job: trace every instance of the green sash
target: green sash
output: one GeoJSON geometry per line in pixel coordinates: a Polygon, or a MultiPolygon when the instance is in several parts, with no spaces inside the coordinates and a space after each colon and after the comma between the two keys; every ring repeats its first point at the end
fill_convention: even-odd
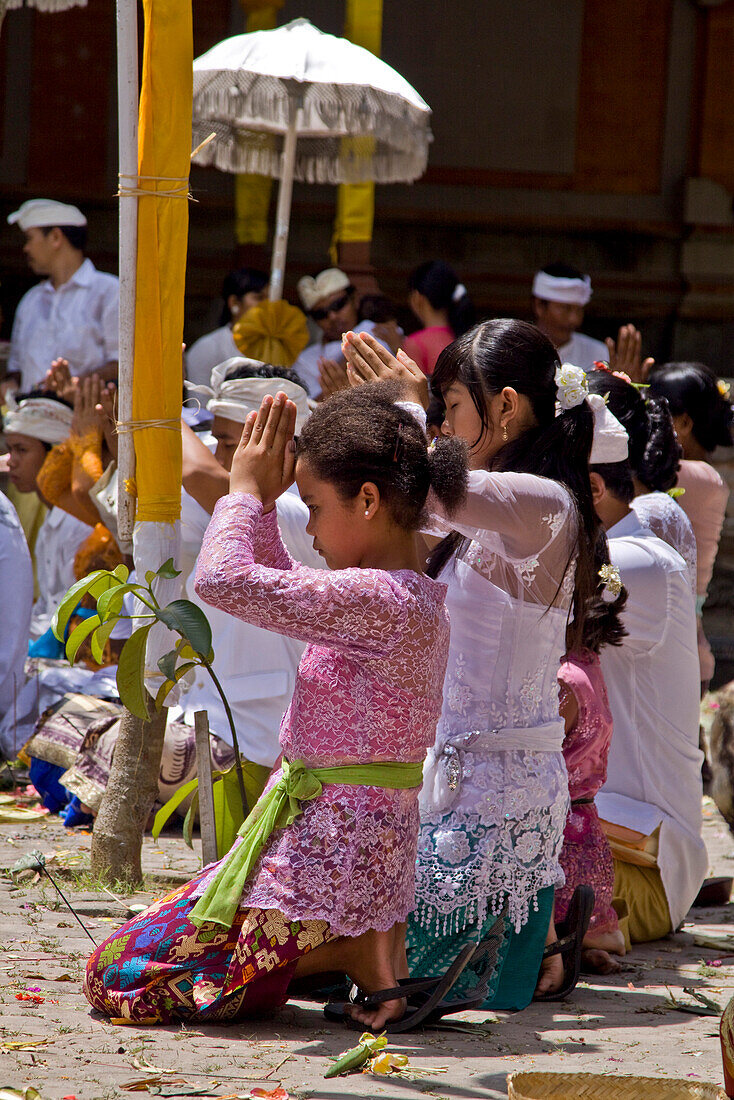
{"type": "Polygon", "coordinates": [[[243,840],[221,863],[217,873],[188,916],[199,929],[205,924],[216,924],[229,929],[234,920],[245,884],[257,859],[273,831],[289,826],[302,812],[301,802],[314,799],[322,793],[322,783],[361,786],[372,786],[390,789],[404,789],[418,787],[422,780],[422,763],[383,762],[310,769],[300,760],[289,762],[284,759],[282,763],[282,776],[267,793],[262,796],[237,833],[243,840]]]}

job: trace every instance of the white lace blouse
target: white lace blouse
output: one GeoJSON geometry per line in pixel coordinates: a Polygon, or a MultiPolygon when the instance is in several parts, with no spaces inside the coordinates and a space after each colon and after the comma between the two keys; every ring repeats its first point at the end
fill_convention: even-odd
{"type": "Polygon", "coordinates": [[[451,637],[442,711],[434,749],[429,753],[424,773],[416,883],[418,919],[439,929],[458,929],[508,905],[510,918],[518,930],[525,922],[538,890],[565,881],[558,861],[568,805],[567,774],[561,750],[564,726],[558,715],[557,671],[565,649],[565,632],[573,594],[578,516],[569,492],[557,482],[529,474],[471,472],[468,501],[449,525],[471,541],[445,568],[440,579],[448,584],[447,604],[451,620],[451,637]]]}
{"type": "Polygon", "coordinates": [[[640,495],[633,500],[631,506],[637,517],[642,528],[649,531],[677,551],[684,560],[686,567],[686,574],[695,599],[697,588],[697,550],[695,534],[688,516],[668,493],[656,491],[640,495]]]}

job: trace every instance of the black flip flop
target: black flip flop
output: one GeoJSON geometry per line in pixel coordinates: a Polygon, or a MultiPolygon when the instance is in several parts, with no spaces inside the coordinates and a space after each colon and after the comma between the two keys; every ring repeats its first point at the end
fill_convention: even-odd
{"type": "MultiPolygon", "coordinates": [[[[426,1024],[439,1020],[446,1015],[481,1008],[487,998],[489,984],[495,972],[504,937],[505,909],[497,917],[488,932],[477,945],[467,967],[477,975],[476,983],[464,998],[440,1001],[425,1020],[426,1024]]],[[[442,978],[423,979],[437,984],[442,978]]],[[[402,979],[399,984],[403,986],[413,979],[402,979]]]]}
{"type": "Polygon", "coordinates": [[[555,954],[561,954],[563,959],[564,979],[562,986],[556,991],[534,995],[533,1001],[559,1001],[565,999],[577,985],[581,970],[582,941],[588,929],[596,898],[593,889],[587,885],[578,885],[573,893],[565,920],[556,925],[558,939],[544,948],[543,960],[555,954]]]}
{"type": "MultiPolygon", "coordinates": [[[[389,1033],[398,1033],[411,1030],[429,1022],[433,1022],[445,1015],[460,1011],[463,1007],[456,1007],[456,1002],[445,1002],[446,997],[477,950],[477,944],[468,944],[463,948],[445,975],[438,979],[404,980],[400,985],[371,994],[359,994],[358,1003],[366,1007],[374,1007],[385,1001],[405,998],[408,1002],[408,1009],[401,1019],[388,1023],[383,1030],[389,1033]]],[[[324,1006],[324,1015],[329,1020],[342,1023],[351,1030],[363,1031],[365,1026],[352,1018],[346,1010],[354,1002],[334,1002],[324,1006]]]]}

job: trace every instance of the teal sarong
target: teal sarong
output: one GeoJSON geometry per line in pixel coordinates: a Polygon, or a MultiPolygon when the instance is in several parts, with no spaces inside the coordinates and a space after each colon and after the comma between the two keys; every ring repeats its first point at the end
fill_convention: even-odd
{"type": "Polygon", "coordinates": [[[289,762],[284,759],[282,763],[282,775],[272,788],[263,795],[238,831],[242,843],[233,848],[221,862],[217,873],[188,916],[199,929],[206,924],[215,924],[227,929],[231,927],[239,906],[243,890],[255,864],[269,838],[275,830],[288,827],[303,811],[301,803],[318,797],[322,792],[324,783],[399,789],[418,787],[422,780],[423,762],[409,763],[391,761],[310,769],[300,760],[289,762]]]}

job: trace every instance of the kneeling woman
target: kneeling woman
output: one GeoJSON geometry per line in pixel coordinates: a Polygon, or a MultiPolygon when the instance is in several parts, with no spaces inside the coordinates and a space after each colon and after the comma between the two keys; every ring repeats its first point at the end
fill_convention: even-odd
{"type": "MultiPolygon", "coordinates": [[[[292,702],[280,728],[283,759],[228,856],[118,930],[88,961],[84,990],[91,1004],[107,1015],[151,1023],[171,1020],[222,1021],[271,1010],[285,1003],[292,978],[339,969],[371,994],[398,986],[394,965],[405,921],[414,904],[414,869],[419,821],[417,803],[423,758],[434,739],[448,651],[449,623],[444,604],[445,586],[423,575],[414,537],[430,487],[450,507],[462,499],[466,480],[464,448],[448,440],[429,455],[421,426],[396,401],[400,391],[387,384],[335,395],[313,414],[294,448],[295,406],[282,394],[264,399],[260,412],[249,417],[232,464],[230,493],[217,503],[200,554],[195,587],[202,598],[248,622],[308,642],[300,664],[292,702]],[[291,560],[280,538],[273,503],[293,480],[311,513],[308,531],[333,572],[313,571],[291,560]]],[[[355,1018],[378,1029],[404,1012],[404,1000],[386,999],[372,1009],[354,1007],[355,1018]]]]}

